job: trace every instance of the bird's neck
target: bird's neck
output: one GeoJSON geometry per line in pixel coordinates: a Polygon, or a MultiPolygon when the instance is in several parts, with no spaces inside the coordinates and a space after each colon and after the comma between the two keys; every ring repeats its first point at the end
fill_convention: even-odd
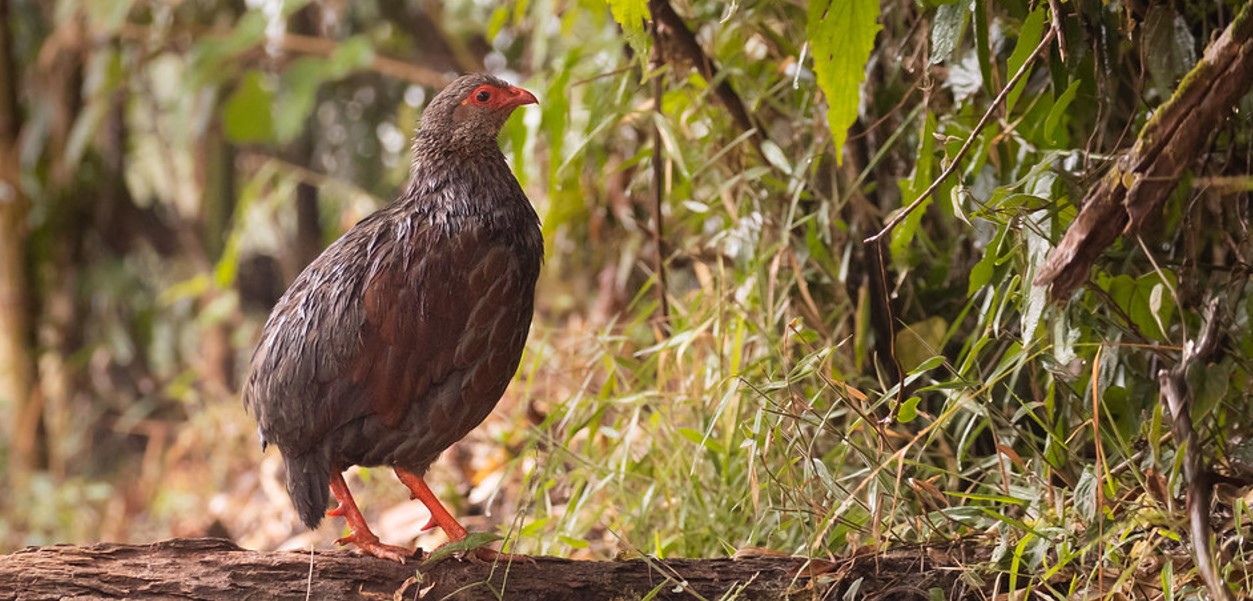
{"type": "Polygon", "coordinates": [[[477,212],[473,205],[479,203],[498,205],[502,196],[513,196],[507,192],[516,190],[521,195],[518,185],[503,155],[498,148],[493,145],[473,151],[466,151],[445,147],[424,149],[420,146],[416,151],[407,188],[401,198],[403,203],[426,207],[453,202],[463,209],[477,212]]]}

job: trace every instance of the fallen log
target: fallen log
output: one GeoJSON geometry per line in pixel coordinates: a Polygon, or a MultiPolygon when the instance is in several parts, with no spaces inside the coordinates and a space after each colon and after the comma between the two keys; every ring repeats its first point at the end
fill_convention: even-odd
{"type": "Polygon", "coordinates": [[[942,599],[974,598],[978,590],[967,590],[960,575],[976,562],[986,560],[986,552],[956,545],[913,548],[834,561],[814,560],[782,555],[761,555],[736,559],[672,559],[640,558],[617,561],[582,561],[545,557],[505,564],[450,558],[427,565],[417,559],[404,565],[369,557],[358,557],[346,551],[268,552],[245,550],[225,539],[173,539],[145,545],[108,543],[33,547],[0,557],[0,599],[24,601],[50,599],[320,599],[506,599],[510,600],[641,599],[840,599],[850,592],[857,598],[926,600],[937,591],[942,599]]]}

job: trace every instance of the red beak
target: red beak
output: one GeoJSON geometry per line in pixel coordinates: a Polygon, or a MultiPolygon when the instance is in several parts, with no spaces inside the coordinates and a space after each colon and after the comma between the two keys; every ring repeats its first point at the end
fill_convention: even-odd
{"type": "Polygon", "coordinates": [[[506,103],[510,107],[514,108],[525,105],[532,104],[538,104],[538,101],[532,93],[524,89],[517,87],[509,87],[510,97],[506,103]]]}

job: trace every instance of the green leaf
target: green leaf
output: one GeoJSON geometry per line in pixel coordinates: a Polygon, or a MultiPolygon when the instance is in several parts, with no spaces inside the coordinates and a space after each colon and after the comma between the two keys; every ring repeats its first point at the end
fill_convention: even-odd
{"type": "Polygon", "coordinates": [[[330,56],[328,61],[329,73],[328,79],[338,79],[346,76],[357,70],[365,67],[371,63],[375,55],[374,47],[366,35],[356,35],[341,42],[330,56]]]}
{"type": "Polygon", "coordinates": [[[1170,270],[1163,270],[1161,275],[1154,271],[1134,279],[1126,275],[1120,275],[1109,279],[1101,283],[1115,303],[1130,319],[1133,325],[1146,337],[1156,340],[1167,340],[1165,330],[1170,328],[1176,306],[1170,290],[1177,288],[1177,277],[1170,270]]]}
{"type": "Polygon", "coordinates": [[[298,136],[305,127],[307,119],[315,107],[320,86],[327,80],[328,69],[328,59],[307,56],[296,59],[282,72],[279,85],[280,93],[273,112],[275,133],[279,142],[288,142],[298,136]]]}
{"type": "Polygon", "coordinates": [[[644,51],[647,49],[644,25],[646,21],[650,20],[650,15],[647,4],[647,0],[608,0],[611,13],[616,23],[620,25],[628,42],[639,57],[643,57],[648,54],[644,51]]]}
{"type": "Polygon", "coordinates": [[[970,6],[963,1],[952,4],[941,5],[937,10],[931,32],[932,54],[930,64],[938,64],[947,60],[960,42],[970,14],[970,6]]]}
{"type": "Polygon", "coordinates": [[[1091,467],[1085,467],[1082,472],[1073,492],[1073,507],[1081,518],[1087,521],[1092,521],[1096,517],[1097,508],[1095,500],[1096,487],[1100,484],[1091,467]]]}
{"type": "Polygon", "coordinates": [[[974,29],[976,54],[983,86],[993,97],[997,91],[991,89],[993,80],[992,75],[992,62],[990,50],[989,21],[986,0],[974,0],[974,29]]]}
{"type": "Polygon", "coordinates": [[[1009,229],[1009,225],[1002,225],[996,236],[987,246],[984,250],[984,255],[971,270],[968,280],[968,286],[967,297],[971,296],[990,281],[995,272],[996,262],[999,257],[1002,244],[1009,229]]]}
{"type": "MultiPolygon", "coordinates": [[[[1019,68],[1031,58],[1032,54],[1042,38],[1044,29],[1044,19],[1048,4],[1042,4],[1023,21],[1015,48],[1007,62],[1006,82],[1012,78],[1019,68]]],[[[1011,113],[1029,78],[1029,70],[1010,92],[1006,100],[1007,113],[1011,113]]]]}
{"type": "Polygon", "coordinates": [[[1171,290],[1177,289],[1177,278],[1171,270],[1164,269],[1160,274],[1156,271],[1145,274],[1135,280],[1135,293],[1129,311],[1132,320],[1141,331],[1151,338],[1163,341],[1168,340],[1167,331],[1172,323],[1174,312],[1176,308],[1171,290]]]}
{"type": "Polygon", "coordinates": [[[917,416],[917,406],[922,399],[918,396],[912,396],[903,402],[897,414],[897,422],[904,424],[913,421],[917,416]]]}
{"type": "Polygon", "coordinates": [[[450,542],[434,550],[421,564],[425,566],[451,556],[457,553],[472,551],[504,538],[496,533],[472,532],[460,541],[450,542]]]}
{"type": "Polygon", "coordinates": [[[208,82],[218,82],[237,72],[237,67],[229,63],[243,53],[261,43],[265,38],[266,19],[260,12],[248,12],[235,22],[228,35],[202,37],[194,45],[189,53],[190,63],[188,88],[193,89],[208,82]]]}
{"type": "Polygon", "coordinates": [[[876,0],[809,0],[807,29],[814,59],[814,68],[819,86],[828,100],[827,122],[833,136],[837,164],[841,163],[843,145],[847,137],[847,130],[857,117],[860,89],[865,73],[865,66],[873,49],[875,36],[881,27],[877,22],[880,3],[876,0]]]}
{"type": "Polygon", "coordinates": [[[272,103],[272,95],[265,85],[263,74],[256,70],[249,70],[243,77],[225,104],[223,117],[225,134],[231,141],[239,143],[250,143],[270,141],[274,138],[274,126],[271,109],[272,103]]]}
{"type": "MultiPolygon", "coordinates": [[[[919,147],[917,153],[918,158],[911,177],[898,182],[904,204],[912,203],[916,199],[931,185],[936,165],[934,153],[935,134],[937,123],[933,115],[927,114],[923,122],[922,130],[919,134],[919,147]]],[[[900,223],[890,234],[889,247],[893,261],[898,265],[909,265],[908,250],[914,239],[924,214],[933,201],[929,198],[921,204],[900,223]]]]}
{"type": "Polygon", "coordinates": [[[1054,145],[1062,143],[1065,138],[1059,138],[1056,134],[1058,125],[1062,116],[1066,114],[1078,91],[1080,80],[1076,79],[1071,81],[1067,88],[1057,99],[1050,110],[1044,122],[1043,129],[1043,139],[1054,145]]]}

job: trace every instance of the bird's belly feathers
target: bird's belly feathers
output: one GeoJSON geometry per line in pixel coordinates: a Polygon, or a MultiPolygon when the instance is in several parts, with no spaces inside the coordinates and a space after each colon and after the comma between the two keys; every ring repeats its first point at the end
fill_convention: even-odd
{"type": "Polygon", "coordinates": [[[398,423],[392,423],[382,414],[370,413],[335,430],[328,438],[333,462],[343,466],[353,465],[370,466],[384,465],[401,467],[422,474],[441,452],[462,438],[481,423],[494,408],[511,380],[520,360],[530,322],[531,302],[526,302],[524,307],[512,307],[502,314],[502,319],[514,320],[513,315],[526,315],[526,320],[515,320],[516,326],[504,334],[498,345],[487,348],[462,368],[453,369],[442,381],[433,382],[420,398],[407,399],[409,407],[398,423]]]}

